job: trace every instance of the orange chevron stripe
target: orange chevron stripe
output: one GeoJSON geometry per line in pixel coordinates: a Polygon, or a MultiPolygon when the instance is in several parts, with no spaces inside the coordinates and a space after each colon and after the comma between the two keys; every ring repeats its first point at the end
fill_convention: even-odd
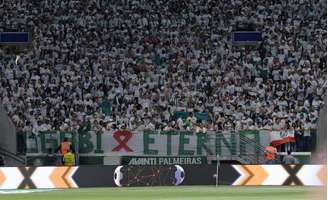
{"type": "Polygon", "coordinates": [[[244,165],[244,167],[250,171],[253,175],[246,183],[245,181],[245,185],[262,185],[262,184],[266,179],[268,176],[268,174],[261,165],[244,165]]]}
{"type": "Polygon", "coordinates": [[[326,165],[322,165],[321,169],[320,170],[317,174],[317,175],[322,183],[325,185],[327,185],[327,172],[326,165]]]}
{"type": "Polygon", "coordinates": [[[62,177],[63,180],[66,184],[67,188],[70,188],[70,185],[69,180],[66,179],[67,175],[68,174],[69,174],[70,169],[71,171],[71,167],[66,167],[66,170],[62,177]]]}
{"type": "Polygon", "coordinates": [[[243,165],[239,165],[237,166],[238,168],[242,173],[242,175],[246,176],[244,177],[235,184],[237,185],[244,185],[248,180],[251,176],[251,175],[247,169],[245,169],[243,165]]]}
{"type": "Polygon", "coordinates": [[[5,182],[6,178],[5,174],[3,173],[1,169],[0,170],[0,188],[4,182],[5,182]]]}
{"type": "Polygon", "coordinates": [[[65,177],[64,177],[67,172],[68,172],[69,168],[70,167],[55,167],[49,178],[52,182],[54,184],[55,188],[68,188],[70,187],[68,183],[65,181],[65,177]]]}
{"type": "Polygon", "coordinates": [[[255,175],[245,166],[242,167],[244,167],[244,171],[245,169],[249,175],[249,177],[244,181],[243,185],[247,185],[248,181],[251,179],[253,179],[251,178],[255,175]]]}
{"type": "Polygon", "coordinates": [[[75,185],[70,179],[73,175],[74,167],[70,167],[68,173],[64,176],[66,177],[64,177],[70,188],[75,188],[76,186],[75,185]]]}

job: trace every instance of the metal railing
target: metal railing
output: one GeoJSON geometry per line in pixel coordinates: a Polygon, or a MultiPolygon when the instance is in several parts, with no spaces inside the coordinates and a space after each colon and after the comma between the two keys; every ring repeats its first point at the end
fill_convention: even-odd
{"type": "MultiPolygon", "coordinates": [[[[6,161],[8,162],[8,160],[9,160],[13,161],[12,165],[25,165],[26,163],[26,159],[23,157],[15,154],[0,147],[0,155],[4,156],[6,161]]],[[[8,166],[8,163],[5,163],[6,166],[8,166]]]]}
{"type": "Polygon", "coordinates": [[[264,155],[265,149],[266,148],[262,146],[257,142],[255,140],[248,137],[240,134],[239,136],[240,140],[241,141],[247,144],[252,146],[254,149],[254,153],[249,153],[245,154],[248,156],[243,156],[240,158],[246,161],[246,163],[253,164],[264,163],[265,161],[264,155]]]}

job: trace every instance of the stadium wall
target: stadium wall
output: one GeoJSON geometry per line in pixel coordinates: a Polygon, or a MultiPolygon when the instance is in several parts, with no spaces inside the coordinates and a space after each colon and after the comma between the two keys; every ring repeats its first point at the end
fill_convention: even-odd
{"type": "Polygon", "coordinates": [[[327,163],[327,96],[325,96],[325,102],[323,107],[320,112],[320,117],[317,126],[317,142],[316,149],[314,155],[312,159],[312,163],[327,163]]]}
{"type": "Polygon", "coordinates": [[[6,112],[2,104],[0,102],[0,136],[1,138],[0,143],[0,147],[9,151],[13,153],[15,153],[17,152],[16,145],[16,129],[14,125],[11,120],[6,113],[6,112]]]}
{"type": "MultiPolygon", "coordinates": [[[[79,188],[88,187],[149,186],[166,186],[189,185],[216,185],[216,165],[165,165],[143,166],[122,166],[85,166],[63,167],[4,167],[0,168],[0,189],[22,189],[45,188],[79,188]]],[[[218,169],[218,185],[292,185],[321,186],[326,184],[326,165],[233,165],[223,164],[218,169]]]]}

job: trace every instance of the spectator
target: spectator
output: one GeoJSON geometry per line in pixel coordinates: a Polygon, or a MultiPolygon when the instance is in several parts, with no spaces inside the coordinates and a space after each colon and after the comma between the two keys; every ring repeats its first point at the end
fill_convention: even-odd
{"type": "Polygon", "coordinates": [[[65,155],[67,153],[72,150],[73,150],[72,144],[68,139],[66,136],[63,141],[60,145],[55,151],[56,152],[60,152],[60,153],[62,157],[62,159],[65,155]]]}
{"type": "Polygon", "coordinates": [[[311,151],[310,147],[311,145],[311,129],[312,125],[308,117],[305,121],[304,126],[303,140],[304,144],[304,151],[311,151]]]}
{"type": "Polygon", "coordinates": [[[267,146],[265,149],[265,152],[266,164],[277,164],[277,149],[275,147],[271,146],[267,146]]]}
{"type": "Polygon", "coordinates": [[[56,166],[57,164],[57,158],[55,154],[54,154],[52,149],[50,148],[49,147],[47,155],[47,159],[46,163],[47,161],[47,166],[56,166]]]}
{"type": "Polygon", "coordinates": [[[291,155],[291,151],[287,151],[287,155],[285,155],[283,159],[283,163],[288,165],[293,164],[297,164],[299,163],[297,159],[293,156],[291,155]]]}

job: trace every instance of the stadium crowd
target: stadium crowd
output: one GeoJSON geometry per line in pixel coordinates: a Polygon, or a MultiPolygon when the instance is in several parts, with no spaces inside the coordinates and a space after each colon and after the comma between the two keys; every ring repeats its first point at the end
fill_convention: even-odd
{"type": "Polygon", "coordinates": [[[31,47],[22,51],[19,55],[5,54],[4,50],[0,50],[0,99],[18,130],[38,132],[44,130],[75,130],[87,122],[91,123],[93,130],[99,132],[124,127],[132,130],[155,129],[195,129],[199,131],[214,130],[218,131],[250,129],[294,129],[305,135],[314,128],[326,93],[326,0],[307,1],[303,0],[255,0],[251,1],[231,0],[169,0],[165,1],[127,0],[93,0],[87,1],[65,0],[49,0],[41,1],[13,0],[2,2],[0,6],[1,14],[0,31],[14,30],[31,32],[33,36],[31,47]],[[230,35],[232,30],[257,30],[262,32],[263,42],[257,47],[242,47],[232,45],[230,35]]]}

